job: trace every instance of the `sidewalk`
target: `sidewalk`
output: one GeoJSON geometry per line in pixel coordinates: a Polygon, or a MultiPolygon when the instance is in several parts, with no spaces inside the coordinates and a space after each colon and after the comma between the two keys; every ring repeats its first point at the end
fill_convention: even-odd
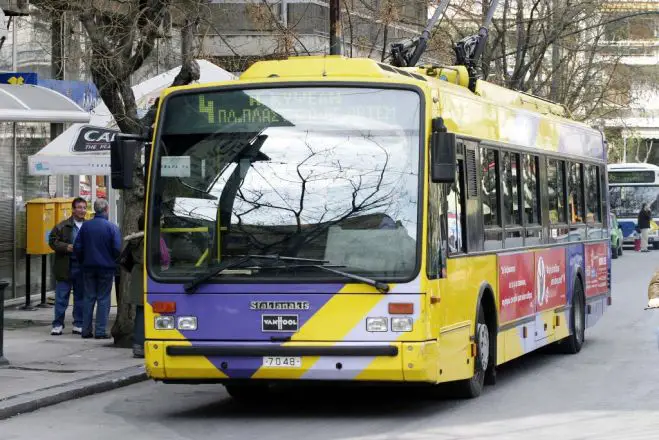
{"type": "MultiPolygon", "coordinates": [[[[65,333],[61,336],[49,336],[54,308],[41,308],[35,311],[24,311],[14,305],[5,309],[4,355],[11,364],[0,368],[0,420],[22,413],[33,411],[42,407],[124,386],[146,379],[142,359],[133,359],[131,349],[114,348],[112,340],[83,339],[71,333],[71,307],[67,310],[65,333]]],[[[116,310],[113,306],[109,323],[114,322],[116,310]]]]}

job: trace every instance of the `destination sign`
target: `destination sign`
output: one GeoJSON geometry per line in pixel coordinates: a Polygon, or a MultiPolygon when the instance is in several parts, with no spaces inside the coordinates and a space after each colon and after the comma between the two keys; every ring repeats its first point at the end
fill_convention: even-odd
{"type": "Polygon", "coordinates": [[[613,171],[609,172],[609,183],[611,184],[636,183],[634,184],[649,183],[655,183],[655,172],[653,171],[639,170],[641,171],[613,171]]]}
{"type": "Polygon", "coordinates": [[[290,127],[310,122],[331,122],[345,116],[373,120],[393,125],[401,125],[401,119],[406,120],[418,113],[418,96],[413,92],[406,91],[350,88],[291,88],[289,89],[263,89],[196,93],[171,97],[166,103],[164,133],[168,134],[232,132],[244,132],[257,133],[268,127],[290,127]],[[413,103],[415,108],[400,104],[413,103]]]}

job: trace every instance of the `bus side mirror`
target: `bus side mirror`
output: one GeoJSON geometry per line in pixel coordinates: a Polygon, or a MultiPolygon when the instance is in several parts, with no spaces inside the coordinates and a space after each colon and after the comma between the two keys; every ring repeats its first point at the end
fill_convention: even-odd
{"type": "Polygon", "coordinates": [[[456,170],[456,137],[454,133],[450,133],[443,131],[433,131],[431,135],[431,181],[434,183],[454,183],[456,170]]]}
{"type": "Polygon", "coordinates": [[[129,135],[117,134],[111,144],[111,180],[113,189],[130,189],[134,187],[133,174],[137,153],[144,147],[145,139],[134,135],[129,135]]]}

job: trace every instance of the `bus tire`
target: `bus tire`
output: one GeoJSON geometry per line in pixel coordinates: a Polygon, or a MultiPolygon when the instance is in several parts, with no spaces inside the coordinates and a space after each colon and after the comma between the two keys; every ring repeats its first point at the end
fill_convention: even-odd
{"type": "Polygon", "coordinates": [[[455,391],[458,398],[474,398],[480,396],[484,388],[487,371],[490,367],[490,363],[493,359],[492,354],[492,331],[489,329],[482,306],[479,308],[474,341],[476,345],[476,355],[474,363],[474,375],[469,379],[463,380],[455,383],[455,391]]]}
{"type": "Polygon", "coordinates": [[[561,345],[562,351],[566,354],[575,354],[579,353],[585,340],[585,300],[583,284],[580,278],[577,278],[575,282],[572,304],[570,314],[571,326],[570,330],[571,334],[563,340],[561,345]]]}
{"type": "Polygon", "coordinates": [[[265,384],[246,383],[248,384],[226,384],[225,387],[229,395],[236,401],[247,403],[254,403],[263,402],[263,398],[269,393],[269,387],[265,384]]]}

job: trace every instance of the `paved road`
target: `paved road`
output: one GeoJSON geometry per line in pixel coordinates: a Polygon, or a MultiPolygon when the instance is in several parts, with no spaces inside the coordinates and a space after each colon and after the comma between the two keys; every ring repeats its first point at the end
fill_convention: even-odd
{"type": "Polygon", "coordinates": [[[623,258],[613,262],[614,303],[602,321],[587,333],[587,343],[580,354],[573,356],[544,353],[529,356],[501,370],[497,387],[490,387],[479,399],[468,401],[433,401],[408,391],[358,389],[354,390],[307,390],[276,395],[259,408],[242,406],[229,399],[221,386],[178,386],[147,383],[63,404],[0,422],[0,440],[91,438],[95,440],[134,439],[138,440],[207,439],[267,440],[272,439],[448,440],[453,439],[655,439],[659,437],[659,351],[654,331],[659,325],[659,312],[644,311],[647,286],[653,269],[659,266],[659,251],[644,255],[627,251],[623,258]]]}

